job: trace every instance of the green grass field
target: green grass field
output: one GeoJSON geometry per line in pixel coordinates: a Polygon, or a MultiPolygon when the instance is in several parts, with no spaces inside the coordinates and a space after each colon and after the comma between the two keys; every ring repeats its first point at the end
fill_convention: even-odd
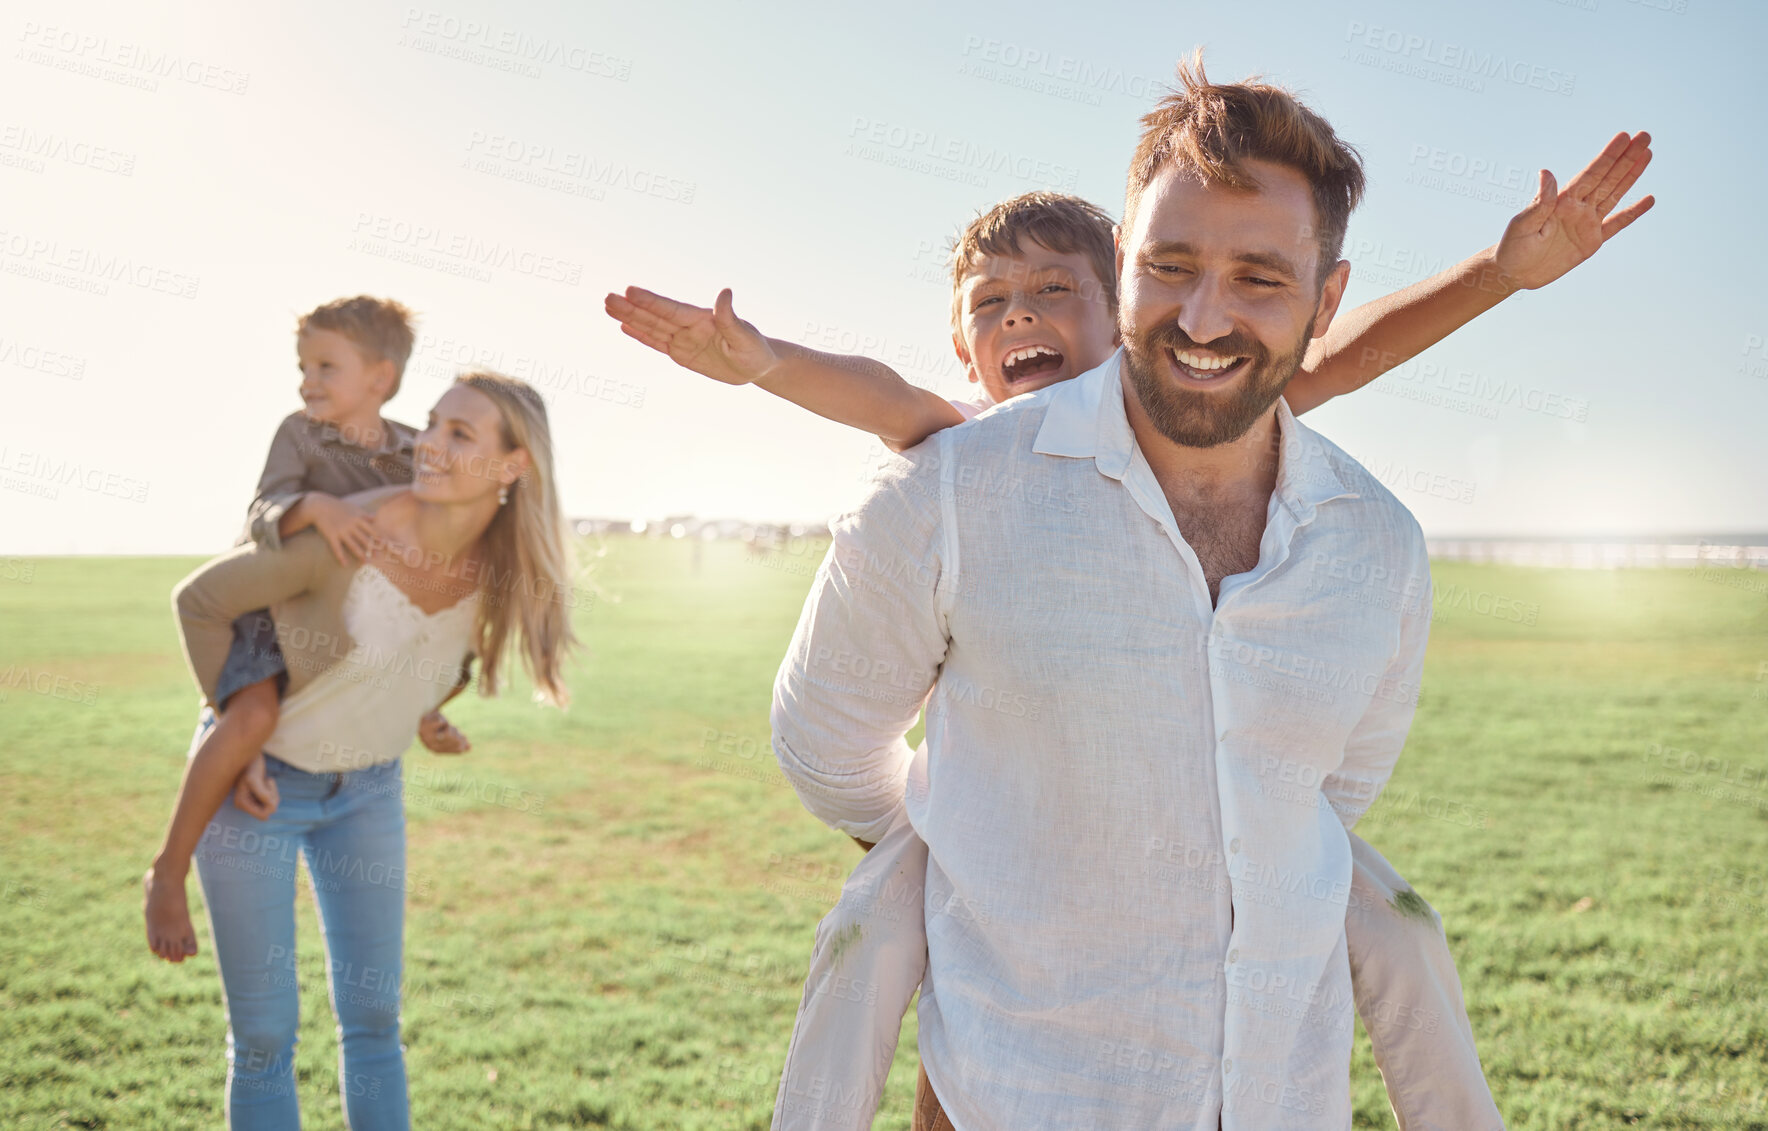
{"type": "MultiPolygon", "coordinates": [[[[567,714],[532,706],[523,687],[498,700],[459,699],[450,714],[476,745],[462,760],[407,754],[410,870],[405,1026],[415,1125],[421,1128],[766,1128],[815,923],[831,904],[858,850],[805,814],[767,748],[770,685],[819,553],[752,561],[740,545],[614,539],[595,563],[596,600],[578,614],[589,651],[572,673],[576,702],[567,714]]],[[[1360,828],[1443,913],[1475,1031],[1500,1108],[1513,1128],[1768,1128],[1768,575],[1735,573],[1538,571],[1438,563],[1439,598],[1420,714],[1388,792],[1360,828]]],[[[217,1128],[225,1073],[220,990],[193,881],[202,955],[178,968],[154,960],[142,940],[139,885],[177,786],[198,700],[179,655],[167,594],[196,559],[10,559],[0,574],[0,1011],[0,1127],[217,1128]]],[[[298,1072],[307,1127],[340,1128],[334,1036],[310,896],[301,897],[302,1018],[298,1072]]],[[[1359,1128],[1394,1125],[1363,1037],[1352,1070],[1359,1128]]],[[[906,1129],[915,1068],[912,1015],[877,1126],[906,1129]]]]}

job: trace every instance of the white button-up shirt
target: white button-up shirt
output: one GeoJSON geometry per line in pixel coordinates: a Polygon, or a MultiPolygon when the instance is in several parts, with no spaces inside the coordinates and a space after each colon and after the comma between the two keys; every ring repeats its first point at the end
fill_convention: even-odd
{"type": "Polygon", "coordinates": [[[1118,356],[1082,376],[1008,402],[893,459],[858,510],[840,519],[777,679],[772,719],[777,759],[809,809],[831,826],[874,841],[902,799],[929,852],[926,900],[928,967],[918,1011],[921,1060],[954,1126],[963,1131],[1063,1128],[1348,1129],[1352,1004],[1344,921],[1352,868],[1345,831],[1374,800],[1397,760],[1415,708],[1431,605],[1425,542],[1414,518],[1372,475],[1278,404],[1279,468],[1255,569],[1223,579],[1217,603],[1127,422],[1118,356]],[[903,741],[925,703],[927,740],[919,757],[903,741]]]}

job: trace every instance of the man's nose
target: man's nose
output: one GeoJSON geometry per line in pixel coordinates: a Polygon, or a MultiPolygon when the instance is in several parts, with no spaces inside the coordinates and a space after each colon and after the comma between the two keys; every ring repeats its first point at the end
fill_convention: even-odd
{"type": "Polygon", "coordinates": [[[1199,280],[1181,304],[1177,319],[1178,326],[1195,342],[1203,344],[1227,335],[1233,331],[1233,321],[1228,304],[1218,285],[1210,279],[1199,280]]]}

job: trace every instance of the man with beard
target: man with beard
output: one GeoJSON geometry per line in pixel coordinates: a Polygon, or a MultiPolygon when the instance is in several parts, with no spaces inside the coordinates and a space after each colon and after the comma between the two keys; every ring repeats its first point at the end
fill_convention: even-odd
{"type": "Polygon", "coordinates": [[[778,677],[773,717],[778,760],[812,813],[861,840],[879,839],[906,790],[909,819],[927,845],[928,968],[921,991],[919,1128],[1348,1128],[1352,1004],[1344,925],[1351,866],[1346,831],[1374,800],[1399,755],[1415,706],[1431,605],[1425,544],[1414,518],[1364,468],[1296,420],[1280,397],[1310,341],[1328,330],[1349,275],[1338,251],[1363,184],[1360,162],[1325,122],[1278,87],[1214,84],[1181,67],[1182,87],[1150,113],[1131,168],[1118,252],[1122,348],[1102,366],[941,432],[892,463],[858,511],[841,519],[778,677]],[[903,740],[925,702],[928,741],[919,756],[903,740]]]}

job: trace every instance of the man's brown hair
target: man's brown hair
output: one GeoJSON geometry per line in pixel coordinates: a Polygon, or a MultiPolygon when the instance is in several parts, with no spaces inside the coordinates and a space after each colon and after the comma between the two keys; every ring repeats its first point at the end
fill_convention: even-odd
{"type": "Polygon", "coordinates": [[[1023,255],[1021,240],[1030,238],[1056,254],[1086,254],[1098,276],[1099,292],[1082,294],[1085,298],[1106,303],[1109,317],[1116,319],[1116,268],[1114,238],[1115,225],[1109,215],[1095,205],[1076,196],[1035,190],[998,203],[971,220],[954,240],[949,259],[952,281],[952,329],[961,335],[963,283],[983,258],[1023,255]]]}
{"type": "Polygon", "coordinates": [[[409,309],[397,301],[363,295],[333,301],[322,305],[300,318],[297,329],[298,336],[313,330],[326,330],[338,333],[349,339],[371,363],[383,360],[393,361],[395,375],[388,399],[397,394],[405,367],[414,347],[413,315],[409,309]]]}
{"type": "Polygon", "coordinates": [[[1312,187],[1316,236],[1320,251],[1319,283],[1339,258],[1349,217],[1363,195],[1365,183],[1361,160],[1355,149],[1339,139],[1329,124],[1286,89],[1249,79],[1239,84],[1213,84],[1206,78],[1200,49],[1176,67],[1179,83],[1142,120],[1144,130],[1129,168],[1123,225],[1127,233],[1144,190],[1169,161],[1192,170],[1204,184],[1217,183],[1245,191],[1260,187],[1243,164],[1249,160],[1261,160],[1291,168],[1306,178],[1312,187]]]}

